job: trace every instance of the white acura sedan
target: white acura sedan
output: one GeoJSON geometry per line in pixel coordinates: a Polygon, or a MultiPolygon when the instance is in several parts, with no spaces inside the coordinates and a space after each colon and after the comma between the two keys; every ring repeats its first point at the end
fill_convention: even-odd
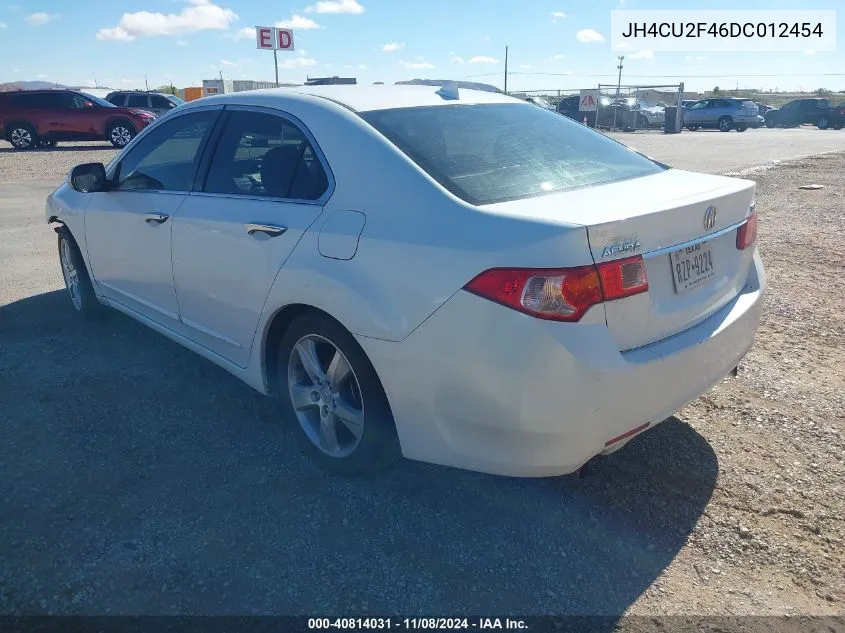
{"type": "Polygon", "coordinates": [[[56,225],[62,270],[74,309],[87,318],[104,305],[116,308],[219,365],[264,394],[279,397],[285,418],[297,423],[306,450],[332,471],[350,473],[381,466],[396,456],[503,475],[546,476],[573,472],[594,456],[611,452],[666,418],[731,372],[751,347],[761,312],[765,281],[756,241],[755,185],[749,181],[671,169],[558,114],[504,95],[445,87],[375,85],[308,87],[228,94],[187,103],[141,132],[111,163],[78,165],[47,201],[47,221],[56,225]]]}

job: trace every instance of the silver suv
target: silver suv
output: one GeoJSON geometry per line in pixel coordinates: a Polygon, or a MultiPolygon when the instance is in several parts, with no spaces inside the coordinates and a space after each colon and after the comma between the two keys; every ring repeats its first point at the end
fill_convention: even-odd
{"type": "Polygon", "coordinates": [[[184,101],[172,95],[160,93],[140,91],[116,91],[107,95],[106,100],[111,103],[119,107],[127,107],[149,111],[154,113],[159,116],[163,115],[184,102],[184,101]]]}
{"type": "Polygon", "coordinates": [[[719,97],[703,99],[684,107],[683,118],[683,125],[691,131],[699,129],[718,129],[724,133],[734,129],[742,133],[750,127],[759,127],[761,121],[757,105],[748,99],[719,97]]]}

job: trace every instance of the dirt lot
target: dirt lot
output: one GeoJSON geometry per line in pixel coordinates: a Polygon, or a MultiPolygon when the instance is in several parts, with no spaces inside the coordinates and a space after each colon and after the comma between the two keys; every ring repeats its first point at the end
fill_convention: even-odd
{"type": "Polygon", "coordinates": [[[0,461],[0,613],[394,614],[698,614],[721,615],[842,614],[845,610],[845,316],[845,257],[841,248],[845,216],[845,155],[831,155],[789,163],[757,174],[761,246],[770,288],[757,342],[738,373],[623,450],[599,462],[586,479],[511,480],[406,462],[382,477],[366,481],[333,479],[317,471],[295,448],[292,425],[279,419],[275,406],[211,364],[118,314],[97,325],[77,323],[61,287],[53,235],[42,222],[43,197],[70,163],[103,159],[99,150],[85,150],[47,168],[16,162],[18,184],[0,186],[0,461]],[[798,190],[810,182],[825,186],[819,190],[798,190]]]}

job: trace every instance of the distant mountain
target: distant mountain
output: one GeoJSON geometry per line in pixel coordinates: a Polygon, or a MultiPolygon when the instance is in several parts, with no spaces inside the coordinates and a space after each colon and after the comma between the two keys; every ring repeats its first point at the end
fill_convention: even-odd
{"type": "MultiPolygon", "coordinates": [[[[464,81],[457,81],[458,88],[486,91],[488,92],[503,93],[503,91],[491,85],[480,83],[464,81]]],[[[438,86],[442,86],[447,83],[452,83],[452,80],[416,79],[396,82],[397,85],[415,85],[438,86]]]]}
{"type": "Polygon", "coordinates": [[[4,83],[0,84],[0,92],[5,92],[19,90],[38,90],[58,88],[62,89],[67,87],[63,85],[52,82],[40,81],[20,81],[16,82],[4,83]]]}

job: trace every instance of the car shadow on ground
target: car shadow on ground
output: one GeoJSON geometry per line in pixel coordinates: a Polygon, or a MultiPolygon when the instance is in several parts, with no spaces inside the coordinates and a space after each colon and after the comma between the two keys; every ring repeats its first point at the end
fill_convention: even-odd
{"type": "Polygon", "coordinates": [[[3,392],[0,494],[6,518],[0,524],[0,541],[11,545],[5,555],[6,587],[0,587],[0,612],[54,613],[432,615],[620,615],[656,579],[682,548],[714,490],[719,465],[710,445],[688,425],[673,417],[599,463],[586,478],[517,479],[496,477],[406,461],[375,479],[338,479],[322,473],[305,458],[297,445],[294,424],[280,420],[277,406],[212,364],[116,312],[99,322],[81,322],[73,312],[63,290],[24,299],[0,309],[0,382],[3,392]]]}
{"type": "Polygon", "coordinates": [[[110,143],[105,143],[98,145],[73,145],[69,144],[65,145],[58,145],[50,147],[40,147],[27,150],[21,150],[8,146],[0,146],[0,154],[11,153],[34,152],[48,153],[57,152],[84,152],[91,151],[118,150],[110,143]]]}

